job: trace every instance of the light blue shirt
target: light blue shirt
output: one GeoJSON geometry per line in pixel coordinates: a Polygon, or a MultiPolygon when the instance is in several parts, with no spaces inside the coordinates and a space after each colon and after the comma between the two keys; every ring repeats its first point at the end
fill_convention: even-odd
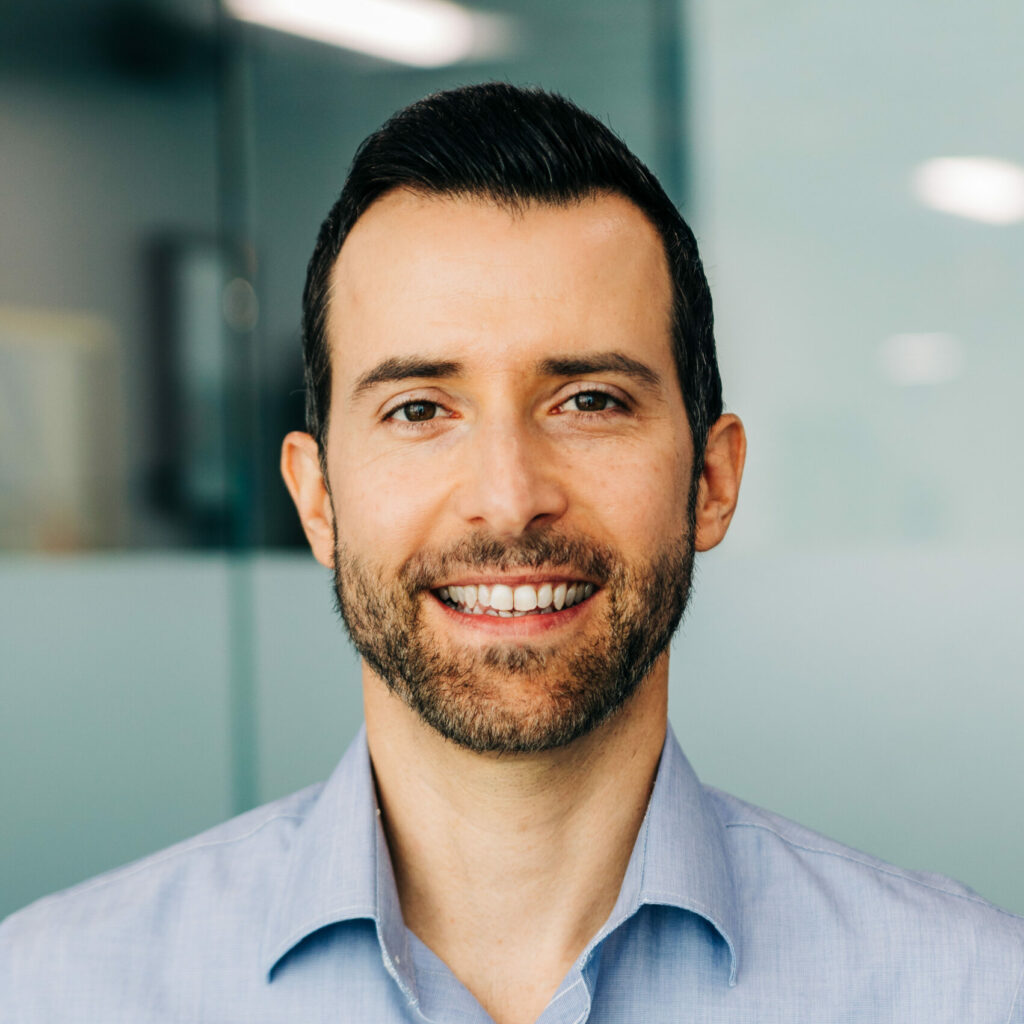
{"type": "MultiPolygon", "coordinates": [[[[539,1020],[545,1024],[697,1022],[704,1024],[840,1024],[1024,1024],[1024,919],[1000,911],[954,881],[895,868],[700,784],[669,731],[651,799],[613,912],[561,983],[539,1020]]],[[[385,839],[378,819],[365,736],[360,734],[328,782],[260,808],[179,845],[34,904],[0,925],[0,1021],[98,1024],[176,1022],[315,1024],[319,1022],[485,1022],[488,1016],[445,965],[404,926],[385,839]]]]}

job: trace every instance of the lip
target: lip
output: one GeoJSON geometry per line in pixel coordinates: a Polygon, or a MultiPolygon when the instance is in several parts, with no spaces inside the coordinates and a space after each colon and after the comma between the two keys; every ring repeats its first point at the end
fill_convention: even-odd
{"type": "MultiPolygon", "coordinates": [[[[460,612],[448,606],[433,591],[429,592],[430,603],[442,612],[447,620],[456,626],[483,636],[508,640],[524,640],[537,637],[570,624],[589,612],[593,600],[601,590],[597,590],[590,597],[568,608],[545,614],[530,614],[517,617],[504,617],[481,614],[477,615],[460,612]]],[[[542,577],[547,582],[557,577],[542,577]]],[[[497,582],[506,583],[509,578],[503,578],[497,582]]],[[[534,579],[525,579],[520,582],[534,582],[534,579]]],[[[452,585],[472,585],[468,583],[452,585]]],[[[484,583],[490,582],[483,578],[484,583]]]]}

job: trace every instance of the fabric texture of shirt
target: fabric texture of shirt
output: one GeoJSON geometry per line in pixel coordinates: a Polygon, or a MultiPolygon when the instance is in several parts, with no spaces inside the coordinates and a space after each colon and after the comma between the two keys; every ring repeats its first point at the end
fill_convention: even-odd
{"type": "MultiPolygon", "coordinates": [[[[697,1022],[704,1024],[879,1024],[1024,1024],[1024,919],[999,910],[956,882],[893,867],[699,783],[669,730],[650,801],[613,912],[576,961],[538,1020],[545,1024],[697,1022]]],[[[405,928],[376,801],[365,737],[361,732],[327,783],[264,806],[148,858],[39,901],[0,924],[0,1020],[5,1023],[152,1024],[163,1022],[278,1024],[438,1022],[469,1024],[490,1019],[443,962],[405,928]]]]}

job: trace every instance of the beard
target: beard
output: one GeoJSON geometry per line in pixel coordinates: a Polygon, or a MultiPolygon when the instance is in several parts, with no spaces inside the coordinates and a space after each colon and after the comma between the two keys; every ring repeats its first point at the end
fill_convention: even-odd
{"type": "Polygon", "coordinates": [[[334,535],[335,556],[334,585],[337,609],[359,654],[395,695],[445,738],[474,752],[525,753],[552,749],[571,743],[604,722],[632,696],[668,646],[681,621],[689,595],[694,557],[694,517],[691,503],[689,528],[641,564],[628,565],[613,549],[549,530],[506,541],[475,533],[443,550],[417,552],[392,576],[352,554],[334,535]],[[430,632],[422,621],[423,602],[436,599],[429,592],[464,573],[504,573],[516,570],[544,571],[600,583],[603,614],[585,632],[556,641],[509,641],[461,648],[430,632]]]}

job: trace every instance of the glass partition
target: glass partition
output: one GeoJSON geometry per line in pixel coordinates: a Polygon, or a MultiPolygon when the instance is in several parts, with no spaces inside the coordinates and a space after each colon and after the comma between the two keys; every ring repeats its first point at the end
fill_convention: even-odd
{"type": "Polygon", "coordinates": [[[277,468],[280,437],[304,424],[299,323],[302,281],[319,224],[337,195],[356,144],[396,109],[426,93],[462,82],[498,78],[559,89],[610,121],[683,199],[686,161],[681,15],[675,4],[510,4],[444,9],[457,20],[433,26],[430,4],[410,42],[395,29],[373,44],[361,36],[345,47],[259,24],[241,2],[44,0],[34,5],[4,3],[0,58],[0,181],[8,201],[0,206],[0,586],[5,606],[0,812],[8,823],[0,912],[166,843],[327,773],[361,720],[358,667],[334,618],[327,579],[310,558],[277,468]]]}

